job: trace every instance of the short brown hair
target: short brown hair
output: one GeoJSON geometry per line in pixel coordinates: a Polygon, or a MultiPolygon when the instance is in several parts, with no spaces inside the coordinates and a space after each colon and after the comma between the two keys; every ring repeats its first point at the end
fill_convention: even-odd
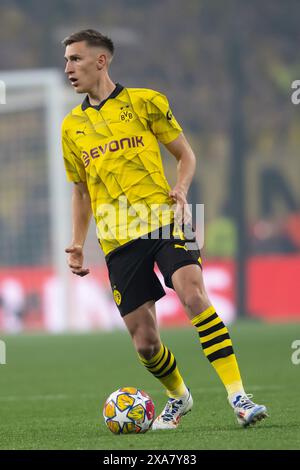
{"type": "Polygon", "coordinates": [[[100,46],[106,48],[113,56],[114,52],[114,45],[111,39],[97,31],[92,29],[86,29],[72,34],[64,39],[62,42],[63,45],[67,46],[74,43],[84,41],[90,46],[100,46]]]}

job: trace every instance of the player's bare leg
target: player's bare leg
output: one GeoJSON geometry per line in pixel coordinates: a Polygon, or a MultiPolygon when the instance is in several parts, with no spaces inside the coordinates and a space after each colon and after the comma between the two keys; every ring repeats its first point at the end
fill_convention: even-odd
{"type": "Polygon", "coordinates": [[[165,388],[169,399],[163,412],[160,416],[164,413],[164,420],[158,425],[159,416],[153,425],[153,429],[173,429],[177,427],[181,417],[191,409],[193,403],[191,395],[184,382],[178,369],[174,355],[166,346],[161,343],[156,316],[155,305],[154,301],[149,301],[123,317],[124,321],[131,336],[136,350],[142,363],[162,384],[165,388]]]}
{"type": "Polygon", "coordinates": [[[126,326],[130,334],[135,348],[140,357],[150,360],[159,351],[161,343],[158,327],[156,316],[155,305],[154,301],[149,301],[123,317],[126,326]]]}
{"type": "Polygon", "coordinates": [[[175,290],[186,310],[192,324],[196,327],[204,353],[216,371],[227,391],[229,402],[233,408],[239,424],[246,426],[264,418],[268,415],[265,405],[257,405],[250,400],[251,396],[245,393],[237,362],[232,345],[228,330],[216,312],[209,299],[205,289],[201,268],[197,265],[188,265],[179,269],[173,274],[172,279],[175,290]]]}

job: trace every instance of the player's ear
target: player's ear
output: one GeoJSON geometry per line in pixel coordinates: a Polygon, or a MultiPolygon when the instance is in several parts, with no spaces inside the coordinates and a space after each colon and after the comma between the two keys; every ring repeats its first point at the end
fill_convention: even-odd
{"type": "Polygon", "coordinates": [[[107,64],[107,58],[105,54],[103,53],[102,53],[98,55],[97,60],[97,69],[100,70],[107,64]]]}

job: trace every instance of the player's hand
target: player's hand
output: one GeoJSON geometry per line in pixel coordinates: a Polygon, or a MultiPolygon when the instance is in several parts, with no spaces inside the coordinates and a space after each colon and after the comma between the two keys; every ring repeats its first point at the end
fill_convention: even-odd
{"type": "Polygon", "coordinates": [[[71,246],[65,249],[65,252],[69,254],[68,259],[68,264],[72,272],[73,273],[77,275],[82,277],[88,274],[89,274],[90,270],[86,268],[83,268],[83,249],[81,245],[71,245],[71,246]]]}
{"type": "Polygon", "coordinates": [[[169,193],[169,195],[173,200],[176,204],[174,215],[175,220],[179,226],[191,224],[192,222],[192,216],[187,200],[186,196],[186,192],[181,188],[175,186],[169,193]]]}

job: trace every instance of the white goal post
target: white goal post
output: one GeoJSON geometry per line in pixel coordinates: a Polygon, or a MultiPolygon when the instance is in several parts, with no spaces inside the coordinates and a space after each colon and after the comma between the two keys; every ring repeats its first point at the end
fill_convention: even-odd
{"type": "MultiPolygon", "coordinates": [[[[41,165],[42,154],[47,156],[44,162],[46,166],[47,180],[43,183],[48,185],[48,204],[50,228],[50,256],[49,263],[64,286],[61,290],[60,301],[61,329],[67,328],[67,295],[68,269],[64,253],[64,249],[69,242],[70,228],[70,219],[68,215],[70,207],[69,189],[65,177],[61,147],[61,124],[66,112],[65,105],[63,75],[58,70],[52,69],[9,71],[0,72],[0,79],[4,86],[6,93],[5,99],[0,106],[0,123],[11,120],[11,124],[6,132],[0,135],[1,147],[9,152],[11,160],[15,160],[16,172],[22,155],[15,155],[15,148],[22,148],[22,136],[26,134],[26,112],[40,110],[43,123],[39,131],[34,132],[33,128],[37,123],[31,124],[28,133],[32,132],[32,141],[29,152],[34,165],[41,165]],[[18,145],[10,146],[9,140],[7,133],[15,133],[15,139],[20,141],[18,145]],[[24,111],[24,118],[18,121],[18,116],[24,111]],[[36,132],[36,142],[34,142],[34,136],[36,132]],[[18,132],[21,125],[22,131],[18,132]],[[9,148],[13,151],[10,153],[9,148]]],[[[39,227],[32,227],[31,236],[33,245],[35,237],[43,236],[39,227]]],[[[24,187],[23,193],[26,198],[26,174],[18,177],[23,181],[24,187]]],[[[7,198],[4,187],[2,198],[7,198]]],[[[38,115],[30,120],[38,121],[38,115]]],[[[6,249],[7,247],[1,245],[1,249],[6,249]]],[[[29,239],[23,242],[29,244],[29,239]]]]}

